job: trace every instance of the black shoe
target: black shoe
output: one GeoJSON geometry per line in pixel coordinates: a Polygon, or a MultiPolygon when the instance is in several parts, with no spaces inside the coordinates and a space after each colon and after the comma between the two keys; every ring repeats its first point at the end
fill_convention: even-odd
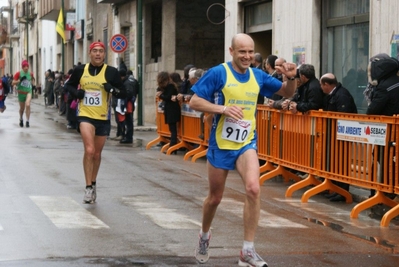
{"type": "Polygon", "coordinates": [[[30,126],[29,121],[26,121],[26,127],[29,128],[30,126]]]}
{"type": "Polygon", "coordinates": [[[121,142],[119,143],[124,144],[130,144],[134,142],[132,140],[124,139],[123,139],[119,141],[121,142]]]}
{"type": "Polygon", "coordinates": [[[329,199],[331,200],[329,201],[334,202],[339,202],[347,200],[344,198],[346,197],[340,196],[342,195],[338,195],[329,199]]]}
{"type": "Polygon", "coordinates": [[[330,194],[326,194],[325,197],[329,199],[333,198],[334,197],[338,196],[338,194],[334,192],[330,194]]]}
{"type": "Polygon", "coordinates": [[[20,119],[19,126],[22,127],[24,126],[23,121],[24,120],[20,119]]]}

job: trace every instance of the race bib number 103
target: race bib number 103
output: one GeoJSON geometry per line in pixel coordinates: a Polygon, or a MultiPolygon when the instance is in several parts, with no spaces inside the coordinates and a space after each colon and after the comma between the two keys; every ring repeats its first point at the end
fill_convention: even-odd
{"type": "Polygon", "coordinates": [[[102,106],[102,95],[101,91],[86,91],[85,93],[84,100],[83,104],[87,106],[102,106]]]}

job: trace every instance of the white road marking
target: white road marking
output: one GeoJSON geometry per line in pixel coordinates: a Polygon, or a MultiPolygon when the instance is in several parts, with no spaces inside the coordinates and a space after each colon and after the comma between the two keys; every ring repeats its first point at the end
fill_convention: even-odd
{"type": "MultiPolygon", "coordinates": [[[[300,224],[267,212],[261,209],[259,221],[258,226],[268,228],[308,228],[307,226],[300,224]]],[[[244,203],[228,198],[223,198],[223,199],[219,207],[224,210],[232,213],[242,218],[243,213],[243,209],[244,203]]]]}
{"type": "Polygon", "coordinates": [[[149,197],[143,196],[138,196],[134,197],[122,197],[123,202],[130,206],[132,206],[141,214],[149,217],[154,223],[163,228],[168,229],[199,229],[201,223],[190,218],[186,215],[180,213],[173,209],[166,208],[149,197]]]}
{"type": "Polygon", "coordinates": [[[68,229],[87,228],[94,229],[109,228],[109,226],[94,216],[75,201],[68,197],[40,196],[30,196],[30,197],[49,219],[53,222],[56,227],[63,229],[68,229]]]}
{"type": "Polygon", "coordinates": [[[3,230],[4,230],[4,229],[0,223],[0,231],[3,230]]]}

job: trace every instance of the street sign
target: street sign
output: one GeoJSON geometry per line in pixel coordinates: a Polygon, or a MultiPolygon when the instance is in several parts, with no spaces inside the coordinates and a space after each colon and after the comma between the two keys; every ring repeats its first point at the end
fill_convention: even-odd
{"type": "Polygon", "coordinates": [[[128,41],[126,37],[124,35],[120,34],[116,34],[112,36],[110,40],[110,47],[113,52],[118,53],[122,53],[127,49],[128,41]]]}

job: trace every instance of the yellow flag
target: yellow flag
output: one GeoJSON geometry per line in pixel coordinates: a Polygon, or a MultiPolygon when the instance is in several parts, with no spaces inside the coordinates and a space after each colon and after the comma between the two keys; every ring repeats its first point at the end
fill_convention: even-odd
{"type": "Polygon", "coordinates": [[[56,30],[57,32],[61,37],[64,43],[66,43],[65,33],[64,22],[63,11],[61,7],[57,22],[56,26],[56,30]]]}

